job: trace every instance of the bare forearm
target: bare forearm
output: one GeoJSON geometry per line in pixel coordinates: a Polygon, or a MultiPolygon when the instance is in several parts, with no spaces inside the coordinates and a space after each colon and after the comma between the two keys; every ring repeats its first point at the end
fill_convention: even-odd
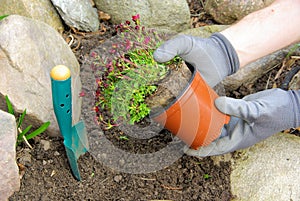
{"type": "Polygon", "coordinates": [[[300,0],[278,0],[269,6],[263,9],[250,14],[229,28],[221,32],[232,44],[238,55],[241,67],[259,58],[269,54],[275,51],[297,42],[300,41],[300,0]]]}

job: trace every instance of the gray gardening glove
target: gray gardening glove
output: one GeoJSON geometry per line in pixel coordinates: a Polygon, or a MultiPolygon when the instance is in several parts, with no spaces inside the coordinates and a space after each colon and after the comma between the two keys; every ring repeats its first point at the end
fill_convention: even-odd
{"type": "Polygon", "coordinates": [[[200,147],[199,150],[195,150],[189,149],[184,152],[189,155],[203,157],[222,154],[249,147],[280,131],[293,127],[295,128],[300,126],[300,90],[292,91],[286,91],[279,89],[271,89],[249,95],[241,99],[236,99],[225,97],[221,97],[216,99],[215,103],[218,109],[222,112],[231,115],[231,120],[226,129],[227,136],[217,139],[209,145],[204,147],[200,147]]]}
{"type": "Polygon", "coordinates": [[[223,35],[219,33],[215,33],[208,38],[204,38],[196,37],[185,35],[181,35],[177,37],[167,41],[157,49],[154,53],[154,59],[159,62],[165,62],[170,60],[176,56],[180,57],[185,61],[190,64],[198,70],[203,78],[207,82],[209,86],[213,87],[225,78],[225,77],[234,73],[238,70],[239,66],[239,62],[238,57],[233,47],[227,39],[223,35]]]}

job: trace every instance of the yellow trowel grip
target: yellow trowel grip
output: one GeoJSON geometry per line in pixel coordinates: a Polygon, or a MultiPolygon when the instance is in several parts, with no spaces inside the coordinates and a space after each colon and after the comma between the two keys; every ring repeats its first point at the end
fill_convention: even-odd
{"type": "Polygon", "coordinates": [[[71,73],[69,69],[69,68],[63,65],[58,65],[54,67],[53,67],[50,73],[51,78],[55,80],[60,81],[66,80],[71,77],[71,73]]]}

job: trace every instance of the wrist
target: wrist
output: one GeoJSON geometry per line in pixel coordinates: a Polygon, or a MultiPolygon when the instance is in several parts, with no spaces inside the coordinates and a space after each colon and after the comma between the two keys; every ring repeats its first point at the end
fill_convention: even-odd
{"type": "Polygon", "coordinates": [[[290,90],[286,93],[288,93],[291,100],[291,106],[292,104],[291,109],[292,107],[291,111],[294,112],[289,115],[294,115],[294,124],[295,125],[291,126],[295,128],[300,126],[300,90],[290,90]]]}
{"type": "Polygon", "coordinates": [[[234,74],[239,68],[240,65],[238,55],[231,43],[223,34],[219,33],[213,33],[210,38],[216,43],[222,52],[222,55],[224,55],[226,60],[226,64],[225,62],[222,66],[226,76],[234,74]]]}
{"type": "Polygon", "coordinates": [[[235,33],[230,30],[231,29],[227,29],[221,32],[220,33],[225,37],[226,37],[229,42],[230,40],[230,42],[235,50],[235,52],[236,52],[240,67],[243,67],[252,61],[251,60],[249,57],[249,49],[247,50],[240,46],[241,42],[237,39],[239,39],[238,36],[234,36],[236,35],[231,33],[235,33]]]}
{"type": "Polygon", "coordinates": [[[260,58],[294,43],[298,42],[300,39],[300,20],[298,20],[300,7],[300,0],[278,0],[266,8],[251,13],[235,24],[221,32],[230,42],[236,51],[240,62],[240,68],[260,58]],[[286,20],[288,19],[297,19],[292,23],[286,20]]]}

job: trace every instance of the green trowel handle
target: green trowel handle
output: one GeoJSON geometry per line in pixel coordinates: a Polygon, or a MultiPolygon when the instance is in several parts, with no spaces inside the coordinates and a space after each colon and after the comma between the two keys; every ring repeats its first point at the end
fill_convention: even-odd
{"type": "Polygon", "coordinates": [[[65,80],[60,78],[57,78],[57,74],[55,74],[55,66],[51,72],[51,80],[52,92],[53,106],[54,110],[60,130],[61,133],[65,140],[66,139],[71,139],[72,133],[72,105],[71,84],[71,76],[65,76],[66,78],[65,80]]]}

